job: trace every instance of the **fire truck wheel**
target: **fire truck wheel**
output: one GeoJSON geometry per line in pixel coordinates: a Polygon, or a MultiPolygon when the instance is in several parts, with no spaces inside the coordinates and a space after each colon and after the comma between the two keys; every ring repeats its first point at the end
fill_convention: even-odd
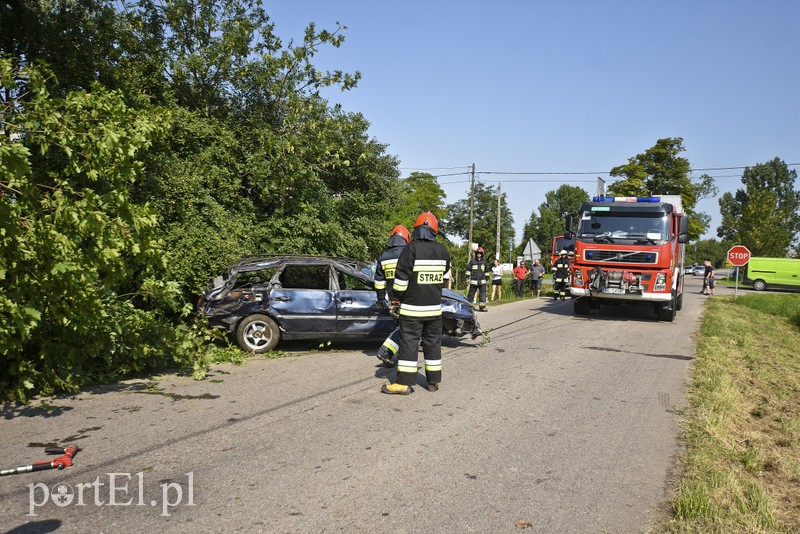
{"type": "Polygon", "coordinates": [[[589,315],[591,308],[591,301],[587,298],[579,298],[574,301],[574,311],[576,315],[589,315]]]}
{"type": "Polygon", "coordinates": [[[673,295],[671,300],[669,304],[661,306],[657,310],[658,320],[663,321],[671,322],[675,319],[677,311],[677,298],[673,295]]]}
{"type": "Polygon", "coordinates": [[[676,310],[680,311],[682,309],[683,303],[683,293],[682,293],[677,297],[676,306],[676,310]]]}

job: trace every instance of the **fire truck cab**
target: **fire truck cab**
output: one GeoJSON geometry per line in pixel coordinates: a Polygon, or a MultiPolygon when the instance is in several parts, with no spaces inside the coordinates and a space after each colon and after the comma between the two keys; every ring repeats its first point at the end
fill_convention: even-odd
{"type": "Polygon", "coordinates": [[[688,240],[688,218],[682,212],[680,195],[662,195],[650,197],[596,197],[582,204],[575,220],[568,215],[565,236],[575,238],[575,255],[572,267],[572,281],[570,289],[576,314],[587,315],[601,304],[651,304],[660,320],[673,321],[683,302],[685,244],[688,240]]]}

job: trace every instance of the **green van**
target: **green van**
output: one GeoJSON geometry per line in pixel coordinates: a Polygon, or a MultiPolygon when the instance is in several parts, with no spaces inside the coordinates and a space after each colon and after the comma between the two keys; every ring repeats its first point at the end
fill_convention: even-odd
{"type": "Polygon", "coordinates": [[[788,289],[800,291],[800,259],[777,258],[751,257],[746,267],[744,283],[752,284],[753,288],[758,291],[762,291],[768,288],[773,289],[788,289]]]}

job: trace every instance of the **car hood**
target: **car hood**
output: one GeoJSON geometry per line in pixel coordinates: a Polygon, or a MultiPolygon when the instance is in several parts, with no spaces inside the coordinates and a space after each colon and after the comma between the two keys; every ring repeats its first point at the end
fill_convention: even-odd
{"type": "Polygon", "coordinates": [[[463,295],[447,288],[442,288],[442,297],[447,298],[458,301],[464,304],[472,306],[467,298],[463,295]]]}

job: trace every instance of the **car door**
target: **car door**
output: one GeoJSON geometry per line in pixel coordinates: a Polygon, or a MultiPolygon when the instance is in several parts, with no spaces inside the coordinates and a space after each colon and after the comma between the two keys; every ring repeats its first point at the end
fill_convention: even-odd
{"type": "Polygon", "coordinates": [[[285,265],[278,277],[278,283],[274,285],[269,294],[269,309],[284,331],[283,337],[287,339],[296,338],[319,338],[336,331],[336,319],[337,315],[335,293],[331,288],[331,269],[329,264],[292,264],[285,265]]]}
{"type": "Polygon", "coordinates": [[[336,330],[340,337],[380,337],[388,335],[394,328],[394,321],[383,308],[378,306],[376,293],[372,281],[341,268],[335,267],[337,287],[336,294],[337,313],[336,330]]]}
{"type": "Polygon", "coordinates": [[[800,277],[797,275],[800,274],[800,260],[790,259],[774,259],[776,274],[775,281],[776,285],[782,286],[787,288],[791,288],[800,284],[800,277]]]}

